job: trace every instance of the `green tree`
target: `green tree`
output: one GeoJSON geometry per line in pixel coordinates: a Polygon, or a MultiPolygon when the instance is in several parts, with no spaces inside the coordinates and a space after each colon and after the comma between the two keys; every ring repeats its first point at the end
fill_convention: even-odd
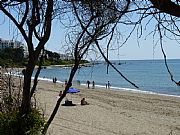
{"type": "Polygon", "coordinates": [[[23,61],[24,57],[24,51],[23,47],[19,47],[21,48],[16,48],[14,52],[14,57],[13,58],[15,62],[19,63],[23,61]]]}
{"type": "MultiPolygon", "coordinates": [[[[19,109],[20,118],[22,117],[26,119],[31,111],[31,102],[32,96],[36,88],[37,84],[37,79],[40,72],[41,66],[39,68],[36,73],[33,85],[31,85],[31,78],[36,64],[40,56],[43,52],[44,46],[48,40],[50,36],[52,20],[54,1],[52,0],[44,1],[35,1],[37,0],[30,1],[26,0],[22,0],[12,1],[7,0],[3,1],[0,1],[0,9],[15,25],[19,32],[20,32],[26,43],[28,48],[29,55],[27,63],[26,68],[23,72],[24,76],[24,82],[22,94],[22,101],[20,106],[19,109]],[[37,44],[33,43],[34,39],[38,40],[37,44]]],[[[23,119],[18,119],[19,123],[19,129],[16,134],[22,134],[21,129],[22,131],[23,123],[23,119]]]]}
{"type": "Polygon", "coordinates": [[[57,52],[53,52],[46,50],[45,54],[46,53],[48,57],[48,59],[56,59],[56,60],[60,58],[60,56],[57,52]]]}
{"type": "Polygon", "coordinates": [[[0,51],[0,57],[3,61],[2,60],[1,65],[5,65],[10,66],[15,65],[17,64],[22,65],[24,60],[24,52],[23,47],[19,47],[21,48],[6,48],[0,51]],[[11,63],[8,63],[8,61],[11,61],[11,63]]]}

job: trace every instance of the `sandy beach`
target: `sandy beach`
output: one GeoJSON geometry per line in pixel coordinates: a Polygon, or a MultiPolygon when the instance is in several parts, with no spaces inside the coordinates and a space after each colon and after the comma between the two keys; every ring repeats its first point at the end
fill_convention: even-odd
{"type": "MultiPolygon", "coordinates": [[[[53,135],[180,135],[180,97],[162,96],[153,94],[133,93],[135,92],[118,91],[102,89],[103,88],[88,89],[83,86],[78,87],[74,86],[80,90],[80,92],[75,94],[67,94],[67,98],[72,101],[77,106],[60,106],[57,114],[48,131],[48,134],[53,135]],[[90,105],[81,106],[80,101],[84,96],[90,105]]],[[[59,91],[64,89],[61,84],[55,84],[51,82],[43,81],[39,81],[37,88],[36,97],[39,105],[44,111],[48,119],[56,103],[59,91]]],[[[64,99],[62,103],[63,104],[65,99],[64,99]]]]}

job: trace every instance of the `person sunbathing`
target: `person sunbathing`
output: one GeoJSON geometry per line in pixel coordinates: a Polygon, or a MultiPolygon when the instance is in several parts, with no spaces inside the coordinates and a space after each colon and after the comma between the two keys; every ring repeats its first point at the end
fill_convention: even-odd
{"type": "Polygon", "coordinates": [[[81,105],[89,105],[89,103],[84,99],[86,98],[82,98],[81,103],[81,105]]]}

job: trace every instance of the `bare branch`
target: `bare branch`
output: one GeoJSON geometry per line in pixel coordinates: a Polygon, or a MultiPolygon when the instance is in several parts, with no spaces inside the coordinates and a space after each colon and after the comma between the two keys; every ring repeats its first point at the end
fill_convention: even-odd
{"type": "Polygon", "coordinates": [[[165,52],[163,48],[162,37],[163,39],[160,27],[161,23],[162,22],[159,22],[158,27],[158,28],[160,39],[161,50],[163,54],[164,58],[165,65],[168,72],[170,76],[172,82],[175,82],[177,85],[177,83],[174,79],[172,74],[168,66],[165,52]]]}

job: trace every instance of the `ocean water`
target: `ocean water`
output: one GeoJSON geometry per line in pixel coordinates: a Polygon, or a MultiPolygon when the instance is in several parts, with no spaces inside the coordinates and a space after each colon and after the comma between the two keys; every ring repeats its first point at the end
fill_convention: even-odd
{"type": "MultiPolygon", "coordinates": [[[[135,91],[144,92],[163,94],[180,96],[180,86],[178,86],[174,83],[171,80],[164,63],[164,60],[120,60],[115,61],[112,61],[114,64],[122,73],[125,76],[139,87],[139,89],[137,89],[129,83],[122,78],[116,71],[109,66],[109,70],[108,68],[109,73],[107,75],[107,65],[103,62],[100,63],[90,67],[81,67],[77,72],[74,78],[74,83],[78,80],[80,81],[82,85],[85,85],[87,80],[91,81],[89,82],[95,81],[96,87],[105,87],[105,86],[109,80],[111,84],[111,88],[135,91]],[[120,65],[117,63],[121,63],[120,65]]],[[[40,79],[48,80],[52,80],[53,76],[57,78],[58,82],[64,82],[67,78],[68,80],[71,68],[49,67],[45,69],[42,69],[40,75],[40,79]]],[[[170,70],[172,73],[175,80],[178,81],[180,80],[180,60],[178,59],[167,60],[167,62],[170,70]]]]}

